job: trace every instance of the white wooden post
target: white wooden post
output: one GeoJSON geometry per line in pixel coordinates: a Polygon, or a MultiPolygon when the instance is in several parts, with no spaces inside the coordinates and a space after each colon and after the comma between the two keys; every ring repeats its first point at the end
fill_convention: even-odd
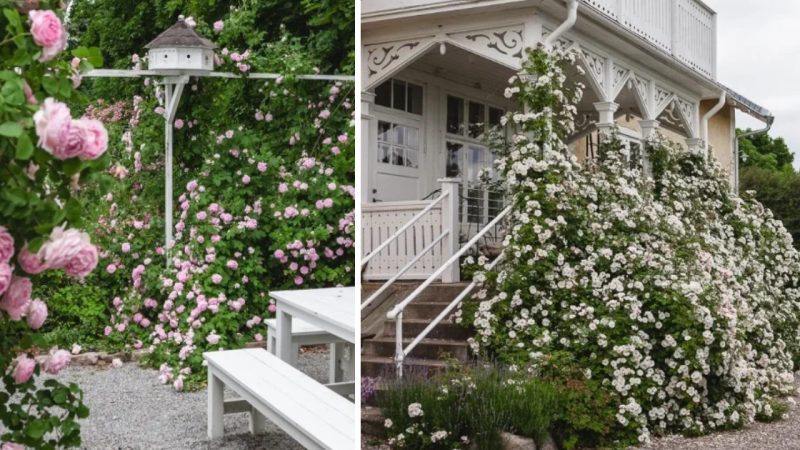
{"type": "Polygon", "coordinates": [[[597,124],[596,123],[598,130],[608,131],[615,126],[615,118],[614,116],[619,106],[618,104],[612,101],[608,101],[606,102],[598,102],[594,103],[594,108],[598,111],[599,117],[597,124]]]}
{"type": "MultiPolygon", "coordinates": [[[[456,178],[444,178],[437,180],[442,185],[442,194],[448,194],[442,205],[442,231],[449,230],[448,234],[443,241],[442,248],[442,261],[446,261],[459,250],[459,237],[460,233],[459,210],[460,197],[459,193],[460,179],[456,178]]],[[[447,283],[456,283],[460,281],[460,267],[457,262],[448,267],[442,275],[442,282],[447,283]]]]}
{"type": "Polygon", "coordinates": [[[643,120],[645,119],[639,121],[643,140],[642,145],[642,169],[645,177],[649,177],[652,176],[652,168],[650,159],[645,147],[649,138],[655,134],[660,124],[660,121],[654,119],[650,120],[643,120]]]}
{"type": "MultiPolygon", "coordinates": [[[[361,96],[361,124],[359,148],[360,153],[357,162],[357,171],[361,174],[360,185],[360,198],[362,203],[366,203],[371,202],[374,195],[371,191],[374,187],[371,178],[371,166],[373,166],[371,146],[372,145],[371,132],[375,118],[373,114],[373,110],[375,95],[370,92],[362,91],[361,96]]],[[[360,225],[357,230],[361,230],[360,225]]]]}
{"type": "Polygon", "coordinates": [[[224,432],[223,413],[224,415],[224,385],[222,381],[216,377],[212,368],[208,368],[208,379],[207,432],[209,439],[214,439],[222,437],[224,432]]]}
{"type": "Polygon", "coordinates": [[[266,424],[267,418],[262,414],[254,407],[250,406],[249,430],[252,435],[257,435],[266,433],[267,429],[266,424]]]}
{"type": "Polygon", "coordinates": [[[171,249],[174,244],[173,231],[173,123],[184,87],[188,82],[189,77],[184,75],[177,77],[168,77],[164,79],[165,95],[165,102],[166,106],[165,111],[165,247],[167,258],[167,265],[169,265],[169,257],[171,249]]]}
{"type": "Polygon", "coordinates": [[[277,339],[276,344],[277,356],[284,361],[294,361],[297,357],[297,355],[293,355],[294,349],[292,343],[292,316],[283,311],[279,301],[276,316],[277,339]]]}

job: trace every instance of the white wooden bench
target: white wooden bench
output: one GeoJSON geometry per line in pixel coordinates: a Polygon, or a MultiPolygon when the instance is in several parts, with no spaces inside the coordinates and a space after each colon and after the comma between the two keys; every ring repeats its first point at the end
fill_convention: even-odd
{"type": "MultiPolygon", "coordinates": [[[[300,345],[318,345],[329,344],[329,379],[332,384],[341,380],[341,365],[340,358],[342,357],[344,341],[341,339],[323,330],[300,319],[294,319],[292,322],[292,346],[291,365],[296,367],[300,345]]],[[[264,321],[268,329],[267,338],[267,349],[271,354],[276,354],[277,330],[277,319],[273,318],[264,321]]]]}
{"type": "Polygon", "coordinates": [[[356,449],[355,418],[355,404],[291,366],[274,355],[262,349],[242,349],[204,353],[204,357],[208,364],[208,437],[214,439],[224,436],[223,417],[225,413],[250,412],[250,432],[256,434],[264,431],[266,418],[278,426],[307,449],[348,450],[356,449]],[[225,386],[237,393],[241,399],[224,401],[223,391],[225,386]]]}

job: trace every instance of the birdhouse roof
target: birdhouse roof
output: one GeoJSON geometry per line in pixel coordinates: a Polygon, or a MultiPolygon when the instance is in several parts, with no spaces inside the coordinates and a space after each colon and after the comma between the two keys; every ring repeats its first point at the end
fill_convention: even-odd
{"type": "Polygon", "coordinates": [[[178,22],[160,34],[145,47],[149,49],[168,47],[189,47],[211,49],[217,48],[212,41],[201,36],[195,32],[193,28],[187,25],[184,20],[178,20],[178,22]]]}

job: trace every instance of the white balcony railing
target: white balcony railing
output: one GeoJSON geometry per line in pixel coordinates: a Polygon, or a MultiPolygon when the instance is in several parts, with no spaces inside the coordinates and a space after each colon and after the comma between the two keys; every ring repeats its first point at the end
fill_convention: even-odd
{"type": "Polygon", "coordinates": [[[716,14],[701,1],[697,0],[581,0],[597,10],[699,72],[713,79],[716,79],[716,14]]]}

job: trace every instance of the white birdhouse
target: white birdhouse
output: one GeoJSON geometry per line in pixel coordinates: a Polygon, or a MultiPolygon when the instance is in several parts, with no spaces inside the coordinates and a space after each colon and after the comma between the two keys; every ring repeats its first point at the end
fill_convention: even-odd
{"type": "Polygon", "coordinates": [[[148,50],[148,66],[149,70],[168,71],[180,71],[209,72],[214,69],[214,53],[215,45],[209,40],[196,33],[181,17],[177,23],[162,33],[146,46],[148,50]]]}

